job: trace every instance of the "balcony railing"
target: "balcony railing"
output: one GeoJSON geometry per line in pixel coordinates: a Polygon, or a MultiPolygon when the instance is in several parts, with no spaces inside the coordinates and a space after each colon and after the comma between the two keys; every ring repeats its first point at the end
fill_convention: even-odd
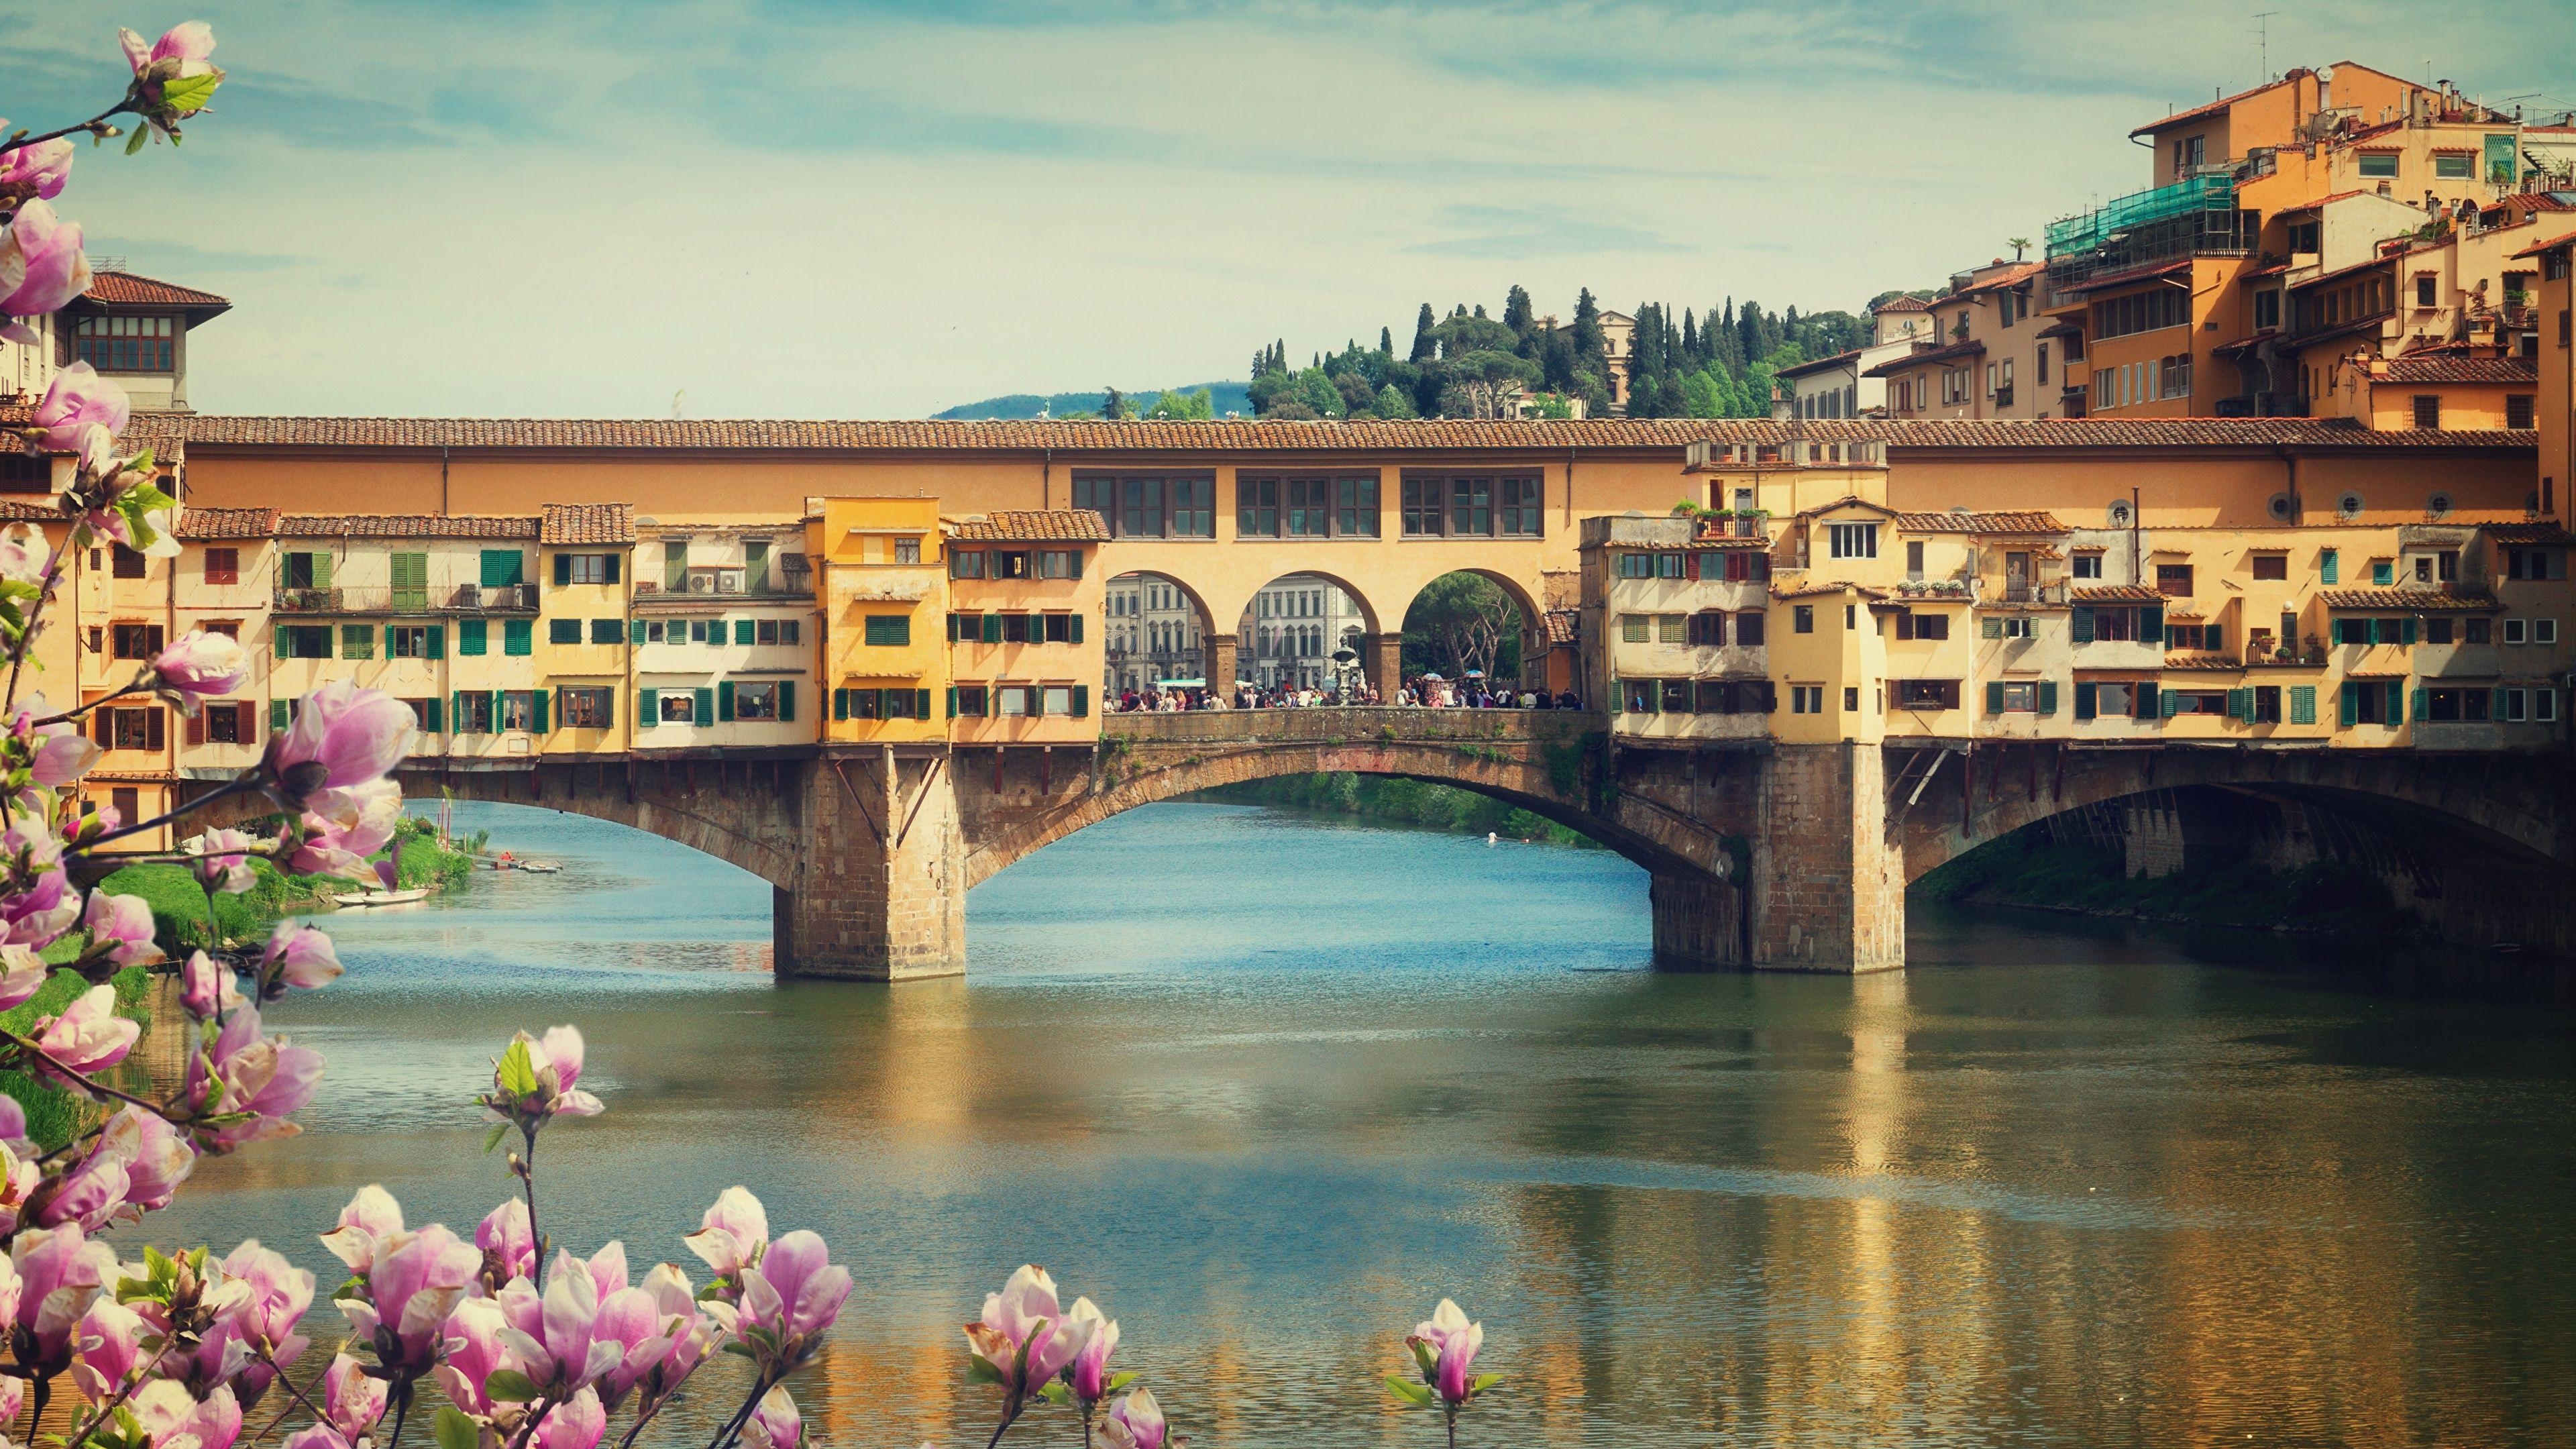
{"type": "Polygon", "coordinates": [[[535,613],[538,608],[538,587],[529,583],[486,587],[476,584],[445,584],[422,587],[311,587],[281,586],[273,592],[272,611],[293,614],[348,614],[535,613]]]}
{"type": "Polygon", "coordinates": [[[808,570],[789,573],[772,573],[764,577],[747,577],[734,572],[724,575],[694,574],[678,585],[668,581],[638,580],[634,590],[639,601],[678,603],[722,599],[805,598],[812,597],[812,575],[808,570]]]}

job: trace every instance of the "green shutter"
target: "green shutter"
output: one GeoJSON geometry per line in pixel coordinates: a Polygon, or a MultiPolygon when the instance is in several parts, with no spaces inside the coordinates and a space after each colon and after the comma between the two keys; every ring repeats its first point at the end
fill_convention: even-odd
{"type": "Polygon", "coordinates": [[[926,688],[914,690],[914,718],[926,720],[930,717],[930,691],[926,688]]]}
{"type": "Polygon", "coordinates": [[[732,681],[720,681],[716,688],[716,720],[724,722],[729,722],[735,719],[735,687],[732,681]]]}
{"type": "Polygon", "coordinates": [[[2393,563],[2384,561],[2375,561],[2372,565],[2372,581],[2375,586],[2387,587],[2393,583],[2393,563]]]}
{"type": "Polygon", "coordinates": [[[461,728],[468,717],[468,713],[463,703],[464,694],[461,690],[451,694],[451,713],[453,718],[461,728]]]}
{"type": "Polygon", "coordinates": [[[694,722],[701,726],[716,721],[716,692],[711,688],[699,688],[694,691],[694,722]]]}
{"type": "Polygon", "coordinates": [[[506,656],[527,656],[533,653],[533,620],[525,619],[504,620],[504,652],[506,656]]]}
{"type": "Polygon", "coordinates": [[[522,551],[515,549],[502,550],[489,549],[480,551],[480,585],[485,588],[493,588],[514,586],[523,582],[524,561],[522,551]]]}
{"type": "Polygon", "coordinates": [[[1000,614],[988,612],[982,616],[982,641],[986,643],[998,643],[1002,641],[1002,620],[1000,614]]]}
{"type": "MultiPolygon", "coordinates": [[[[2391,725],[2402,724],[2406,717],[2401,712],[2405,704],[2405,687],[2403,681],[2391,680],[2386,683],[2386,706],[2384,722],[2391,725]]],[[[2421,707],[2419,702],[2416,718],[2420,718],[2421,707]]]]}
{"type": "Polygon", "coordinates": [[[2316,720],[2316,695],[2315,686],[2291,686],[2291,722],[2295,724],[2314,724],[2316,720]]]}
{"type": "Polygon", "coordinates": [[[1083,559],[1083,551],[1079,549],[1068,550],[1069,568],[1069,577],[1074,580],[1082,579],[1083,559]]]}
{"type": "Polygon", "coordinates": [[[834,689],[832,693],[832,718],[836,721],[847,721],[850,717],[850,691],[846,689],[834,689]]]}
{"type": "Polygon", "coordinates": [[[389,555],[389,570],[392,589],[392,606],[398,609],[419,609],[427,607],[427,554],[414,552],[395,552],[389,555]]]}
{"type": "Polygon", "coordinates": [[[1986,686],[1986,713],[1990,715],[2000,715],[2004,709],[2004,684],[1999,681],[1989,681],[1986,686]]]}
{"type": "Polygon", "coordinates": [[[1071,615],[1070,626],[1070,642],[1078,645],[1083,643],[1085,639],[1084,615],[1078,612],[1071,615]]]}
{"type": "Polygon", "coordinates": [[[2153,719],[2159,717],[2159,690],[2156,683],[2146,682],[2137,686],[2134,717],[2140,719],[2153,719]]]}
{"type": "Polygon", "coordinates": [[[2413,616],[2408,616],[2401,621],[2401,634],[2400,641],[2403,645],[2412,646],[2417,642],[2417,619],[2413,616]]]}
{"type": "Polygon", "coordinates": [[[505,716],[503,691],[495,690],[490,692],[489,707],[489,722],[490,732],[497,734],[503,732],[503,723],[505,716]]]}
{"type": "Polygon", "coordinates": [[[568,553],[559,553],[554,556],[554,583],[558,588],[570,585],[572,568],[571,557],[568,553]]]}
{"type": "Polygon", "coordinates": [[[2078,644],[2091,643],[2094,638],[2094,612],[2092,608],[2079,606],[2070,610],[2070,622],[2072,642],[2078,644]]]}
{"type": "Polygon", "coordinates": [[[2331,548],[2321,551],[2319,565],[2320,582],[2331,586],[2339,582],[2339,556],[2337,550],[2331,548]]]}
{"type": "Polygon", "coordinates": [[[445,702],[437,696],[433,696],[424,701],[427,733],[444,733],[443,720],[443,706],[445,702]]]}
{"type": "Polygon", "coordinates": [[[647,642],[647,623],[641,619],[630,620],[629,639],[630,646],[641,646],[647,642]]]}
{"type": "Polygon", "coordinates": [[[458,654],[465,657],[477,657],[485,655],[488,649],[488,622],[482,619],[465,619],[458,622],[458,654]]]}
{"type": "Polygon", "coordinates": [[[2161,718],[2170,719],[2175,717],[2179,710],[2179,693],[2161,690],[2159,698],[2159,713],[2161,718]]]}
{"type": "Polygon", "coordinates": [[[2427,690],[2419,686],[2412,691],[2411,708],[2410,717],[2420,722],[2425,717],[2427,698],[2427,690]]]}
{"type": "Polygon", "coordinates": [[[2210,652],[2224,652],[2224,626],[2217,623],[2204,624],[2202,648],[2210,652]]]}
{"type": "Polygon", "coordinates": [[[427,626],[426,637],[426,658],[436,660],[445,658],[445,625],[434,624],[427,626]]]}
{"type": "Polygon", "coordinates": [[[2334,645],[2341,646],[2349,641],[2346,627],[2347,621],[2339,617],[2330,621],[2330,640],[2334,645]]]}
{"type": "Polygon", "coordinates": [[[2042,716],[2054,715],[2057,703],[2057,683],[2052,680],[2043,680],[2038,683],[2037,694],[2037,713],[2042,716]]]}
{"type": "Polygon", "coordinates": [[[2164,610],[2161,605],[2141,607],[2140,612],[2140,640],[2153,643],[2162,639],[2164,631],[2164,610]]]}
{"type": "Polygon", "coordinates": [[[2001,622],[1999,618],[1993,617],[1986,617],[1981,622],[1981,637],[1988,639],[2001,639],[2001,622]]]}
{"type": "Polygon", "coordinates": [[[2355,681],[2345,681],[2341,688],[2339,726],[2348,728],[2358,724],[2358,712],[2361,684],[2355,681]]]}
{"type": "Polygon", "coordinates": [[[737,645],[749,645],[755,643],[755,621],[750,618],[742,618],[734,621],[734,633],[733,642],[737,645]]]}
{"type": "Polygon", "coordinates": [[[610,553],[605,558],[605,582],[610,585],[616,585],[621,582],[622,570],[622,554],[610,553]]]}
{"type": "Polygon", "coordinates": [[[2249,723],[2253,722],[2254,711],[2252,705],[2253,690],[2249,687],[2230,688],[2227,695],[2228,717],[2233,720],[2249,723]]]}
{"type": "MultiPolygon", "coordinates": [[[[1071,688],[1071,713],[1075,718],[1087,717],[1089,710],[1089,689],[1087,685],[1077,684],[1071,688]]],[[[1080,616],[1074,617],[1078,628],[1080,616]]]]}
{"type": "Polygon", "coordinates": [[[2097,687],[2094,683],[2079,681],[2074,685],[2074,717],[2079,721],[2095,719],[2097,715],[2097,687]]]}
{"type": "Polygon", "coordinates": [[[946,717],[950,719],[956,718],[958,714],[958,688],[953,685],[946,689],[946,717]]]}
{"type": "Polygon", "coordinates": [[[646,688],[639,692],[638,728],[656,727],[659,721],[658,698],[658,689],[646,688]]]}
{"type": "Polygon", "coordinates": [[[796,684],[791,680],[780,680],[777,686],[778,720],[782,722],[794,721],[795,717],[796,684]]]}
{"type": "Polygon", "coordinates": [[[532,733],[543,734],[549,732],[551,695],[548,690],[540,688],[532,691],[531,714],[532,733]]]}
{"type": "Polygon", "coordinates": [[[269,713],[269,727],[272,734],[285,732],[290,725],[288,700],[283,699],[274,699],[270,702],[269,713]]]}

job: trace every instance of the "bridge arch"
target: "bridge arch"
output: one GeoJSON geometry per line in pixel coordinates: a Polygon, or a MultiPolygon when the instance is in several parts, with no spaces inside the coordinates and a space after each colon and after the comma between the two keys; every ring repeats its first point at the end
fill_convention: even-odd
{"type": "Polygon", "coordinates": [[[1112,576],[1105,593],[1105,689],[1113,698],[1120,690],[1144,688],[1159,679],[1206,677],[1215,666],[1221,636],[1230,638],[1202,590],[1170,572],[1138,568],[1112,576]]]}
{"type": "Polygon", "coordinates": [[[1347,644],[1364,664],[1371,640],[1380,634],[1380,614],[1364,593],[1341,574],[1302,568],[1284,572],[1258,586],[1246,600],[1236,625],[1237,676],[1265,687],[1282,682],[1290,672],[1311,677],[1299,681],[1321,686],[1333,683],[1332,655],[1347,644]],[[1311,631],[1314,637],[1292,649],[1278,636],[1293,631],[1311,631]],[[1291,607],[1268,614],[1261,612],[1266,599],[1291,607]],[[1310,614],[1294,606],[1311,598],[1315,606],[1310,614]],[[1336,594],[1348,607],[1334,607],[1336,594]]]}
{"type": "MultiPolygon", "coordinates": [[[[1398,629],[1410,633],[1416,627],[1415,611],[1432,588],[1447,579],[1464,575],[1495,585],[1517,611],[1519,624],[1515,658],[1517,667],[1514,677],[1525,679],[1544,654],[1546,646],[1545,619],[1541,607],[1524,582],[1505,570],[1469,564],[1447,569],[1418,582],[1406,595],[1403,610],[1395,616],[1398,629]]],[[[1414,661],[1406,661],[1406,673],[1411,674],[1418,667],[1414,661]]],[[[1493,672],[1499,676],[1503,672],[1497,667],[1493,672]]]]}

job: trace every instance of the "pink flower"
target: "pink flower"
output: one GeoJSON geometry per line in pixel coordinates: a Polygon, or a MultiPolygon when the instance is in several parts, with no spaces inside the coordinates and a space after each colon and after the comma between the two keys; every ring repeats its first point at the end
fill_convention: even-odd
{"type": "Polygon", "coordinates": [[[82,228],[60,222],[48,201],[31,199],[21,207],[0,242],[0,313],[19,318],[53,313],[88,290],[92,270],[82,250],[82,228]]]}
{"type": "Polygon", "coordinates": [[[359,1190],[340,1212],[334,1230],[321,1236],[322,1244],[360,1277],[367,1276],[383,1246],[404,1233],[404,1221],[400,1203],[378,1184],[371,1184],[359,1190]]]}
{"type": "Polygon", "coordinates": [[[719,1288],[726,1302],[738,1297],[738,1287],[743,1271],[756,1264],[768,1247],[769,1229],[763,1204],[743,1186],[728,1187],[702,1216],[702,1228],[682,1241],[717,1274],[719,1288]]]}
{"type": "Polygon", "coordinates": [[[301,835],[288,866],[298,873],[332,875],[362,882],[376,876],[375,864],[368,858],[392,841],[401,816],[401,787],[389,780],[379,780],[356,786],[325,790],[310,798],[300,826],[301,835]]]}
{"type": "Polygon", "coordinates": [[[674,1265],[664,1263],[649,1270],[637,1290],[651,1297],[667,1346],[659,1362],[648,1367],[638,1384],[646,1403],[657,1403],[680,1387],[694,1371],[718,1351],[731,1325],[732,1308],[720,1302],[701,1306],[686,1276],[674,1265]]]}
{"type": "Polygon", "coordinates": [[[292,726],[271,738],[262,768],[282,802],[297,808],[322,789],[345,789],[382,780],[409,752],[417,729],[410,707],[392,696],[335,679],[305,698],[292,726]]]}
{"type": "Polygon", "coordinates": [[[198,697],[223,696],[239,689],[248,676],[247,656],[238,641],[221,633],[194,630],[165,647],[151,662],[157,688],[176,697],[184,711],[194,714],[198,697]]]}
{"type": "Polygon", "coordinates": [[[127,1105],[110,1118],[78,1163],[56,1181],[35,1212],[40,1227],[76,1222],[84,1231],[98,1231],[124,1208],[129,1219],[166,1206],[194,1167],[196,1154],[182,1134],[161,1116],[127,1105]]]}
{"type": "Polygon", "coordinates": [[[352,1449],[350,1443],[335,1430],[326,1424],[317,1423],[287,1435],[280,1449],[352,1449]]]}
{"type": "Polygon", "coordinates": [[[545,1416],[529,1444],[529,1449],[595,1449],[604,1435],[607,1424],[606,1412],[597,1394],[585,1387],[545,1416]]]}
{"type": "Polygon", "coordinates": [[[21,1330],[19,1366],[38,1375],[59,1372],[69,1365],[73,1327],[84,1317],[104,1281],[118,1271],[115,1255],[106,1244],[86,1241],[79,1226],[67,1225],[55,1228],[23,1228],[11,1244],[11,1258],[19,1288],[17,1322],[21,1330]]]}
{"type": "Polygon", "coordinates": [[[801,1414],[783,1386],[774,1386],[762,1397],[743,1430],[742,1440],[747,1449],[799,1449],[803,1439],[801,1414]]]}
{"type": "Polygon", "coordinates": [[[202,111],[225,74],[207,60],[216,45],[209,26],[202,22],[191,22],[172,28],[148,49],[138,34],[121,28],[118,36],[134,73],[146,120],[159,131],[172,132],[169,121],[202,111]]]}
{"type": "Polygon", "coordinates": [[[322,931],[287,920],[279,923],[262,955],[259,976],[263,983],[302,989],[319,989],[344,973],[329,937],[322,931]]]}
{"type": "MultiPolygon", "coordinates": [[[[777,1239],[743,1280],[737,1331],[757,1364],[777,1377],[805,1363],[819,1347],[821,1336],[832,1326],[854,1284],[846,1268],[828,1262],[828,1247],[817,1234],[800,1230],[777,1239]]],[[[1034,1383],[1041,1383],[1064,1365],[1059,1361],[1034,1383]]]]}
{"type": "Polygon", "coordinates": [[[79,780],[93,767],[104,751],[85,735],[67,725],[47,726],[37,732],[32,753],[31,767],[34,783],[49,789],[58,789],[79,780]]]}
{"type": "Polygon", "coordinates": [[[143,1386],[127,1402],[153,1449],[230,1449],[240,1434],[242,1410],[229,1388],[217,1387],[201,1402],[185,1386],[173,1380],[159,1379],[143,1386]]]}
{"type": "Polygon", "coordinates": [[[1482,1324],[1470,1322],[1453,1300],[1443,1298],[1430,1321],[1420,1323],[1407,1339],[1423,1369],[1424,1380],[1452,1410],[1468,1401],[1477,1388],[1468,1371],[1483,1341],[1482,1324]]]}
{"type": "Polygon", "coordinates": [[[74,1329],[72,1374],[84,1397],[96,1404],[117,1392],[142,1371],[144,1355],[141,1340],[148,1329],[142,1317],[133,1310],[102,1296],[93,1301],[74,1329]]]}
{"type": "Polygon", "coordinates": [[[1026,1264],[1014,1273],[1000,1293],[987,1295],[981,1319],[965,1328],[972,1355],[990,1367],[1014,1402],[1051,1382],[1086,1346],[1095,1323],[1076,1323],[1060,1308],[1054,1281],[1042,1268],[1026,1264]]]}
{"type": "Polygon", "coordinates": [[[256,843],[243,831],[229,829],[207,830],[183,843],[182,850],[196,857],[191,869],[201,885],[221,894],[245,894],[256,885],[256,875],[249,863],[249,854],[256,843]]]}
{"type": "Polygon", "coordinates": [[[97,373],[87,361],[71,363],[55,376],[38,406],[33,422],[46,430],[42,445],[53,452],[78,452],[84,443],[83,429],[91,425],[102,426],[113,435],[125,432],[130,419],[130,400],[121,385],[97,373]]]}
{"type": "Polygon", "coordinates": [[[309,1101],[324,1064],[320,1053],[263,1036],[260,1013],[248,1005],[227,1017],[213,1044],[189,1057],[183,1084],[183,1101],[200,1114],[247,1114],[212,1131],[200,1128],[200,1141],[209,1151],[228,1152],[248,1142],[297,1134],[301,1129],[287,1118],[309,1101]]]}
{"type": "Polygon", "coordinates": [[[315,1286],[314,1274],[289,1263],[281,1254],[263,1247],[257,1240],[245,1240],[224,1261],[225,1275],[244,1290],[241,1298],[223,1313],[233,1336],[242,1343],[254,1359],[236,1379],[244,1408],[255,1405],[273,1381],[277,1371],[294,1365],[308,1345],[308,1338],[295,1331],[311,1304],[315,1286]]]}
{"type": "Polygon", "coordinates": [[[381,1367],[408,1380],[430,1370],[444,1345],[446,1322],[480,1267],[480,1253],[435,1223],[412,1233],[397,1232],[378,1243],[361,1295],[336,1300],[359,1338],[375,1352],[381,1367]]]}
{"type": "Polygon", "coordinates": [[[107,958],[119,966],[144,964],[164,958],[155,940],[153,920],[149,903],[139,896],[115,895],[98,888],[91,893],[84,923],[90,934],[92,949],[106,948],[107,958]]]}
{"type": "MultiPolygon", "coordinates": [[[[23,1110],[14,1117],[14,1124],[0,1124],[0,1236],[13,1232],[21,1225],[24,1211],[44,1177],[33,1146],[24,1139],[23,1110]]],[[[0,1326],[4,1326],[13,1309],[13,1303],[0,1305],[0,1326]]],[[[13,1276],[0,1285],[13,1295],[16,1287],[13,1276]]],[[[6,1267],[6,1259],[0,1259],[0,1267],[6,1267]]]]}
{"type": "Polygon", "coordinates": [[[1068,1321],[1092,1325],[1085,1346],[1074,1358],[1067,1372],[1067,1382],[1077,1403],[1087,1407],[1103,1399],[1110,1390],[1110,1375],[1107,1365],[1119,1342],[1119,1327],[1115,1321],[1104,1321],[1101,1313],[1088,1297],[1078,1297],[1068,1313],[1068,1321]]]}
{"type": "Polygon", "coordinates": [[[504,1329],[502,1339],[532,1381],[545,1388],[585,1388],[622,1360],[620,1344],[594,1341],[594,1325],[601,1308],[597,1282],[589,1266],[568,1252],[560,1252],[551,1267],[541,1305],[540,1329],[534,1333],[519,1325],[504,1329]]]}
{"type": "Polygon", "coordinates": [[[229,962],[217,963],[201,950],[192,953],[181,972],[181,1005],[191,1016],[200,1021],[211,1019],[241,1006],[245,1001],[237,987],[237,974],[229,962]]]}
{"type": "Polygon", "coordinates": [[[205,22],[189,22],[168,30],[154,45],[147,48],[139,35],[128,29],[119,29],[120,42],[135,75],[142,76],[157,62],[175,60],[184,63],[205,61],[215,47],[210,27],[205,22]]]}
{"type": "Polygon", "coordinates": [[[24,890],[0,897],[0,923],[5,923],[5,941],[41,949],[64,935],[80,919],[81,903],[78,894],[70,889],[67,876],[60,868],[43,869],[24,890]]]}
{"type": "Polygon", "coordinates": [[[80,1090],[66,1072],[87,1073],[116,1064],[128,1054],[140,1034],[140,1023],[115,1015],[115,990],[102,984],[82,994],[59,1015],[38,1019],[33,1035],[36,1046],[51,1059],[38,1061],[30,1069],[37,1075],[80,1090]]]}
{"type": "Polygon", "coordinates": [[[534,1133],[555,1116],[584,1117],[596,1115],[605,1108],[596,1096],[576,1088],[583,1069],[586,1048],[578,1028],[568,1025],[549,1028],[541,1040],[522,1032],[516,1033],[504,1056],[495,1062],[493,1089],[479,1100],[496,1119],[517,1125],[525,1132],[534,1133]]]}
{"type": "Polygon", "coordinates": [[[1130,1392],[1113,1406],[1102,1426],[1104,1436],[1115,1449],[1163,1449],[1168,1437],[1168,1425],[1153,1394],[1147,1389],[1139,1388],[1130,1392]]]}
{"type": "Polygon", "coordinates": [[[494,1412],[495,1404],[484,1387],[492,1372],[517,1366],[502,1337],[510,1327],[502,1308],[491,1298],[470,1298],[460,1303],[444,1325],[444,1357],[434,1373],[438,1385],[453,1403],[469,1414],[488,1417],[494,1412]]]}
{"type": "Polygon", "coordinates": [[[476,1228],[475,1242],[486,1258],[486,1278],[497,1285],[518,1277],[533,1277],[537,1267],[536,1248],[526,1207],[523,1201],[513,1198],[500,1203],[476,1228]]]}
{"type": "Polygon", "coordinates": [[[674,1342],[674,1332],[682,1327],[684,1320],[666,1317],[653,1293],[641,1287],[620,1287],[604,1296],[593,1324],[594,1346],[607,1345],[617,1350],[617,1357],[593,1383],[605,1409],[614,1410],[638,1385],[647,1381],[653,1370],[665,1363],[674,1342]]]}
{"type": "Polygon", "coordinates": [[[76,152],[72,142],[66,137],[22,147],[0,155],[0,191],[49,201],[59,196],[66,183],[76,152]]]}
{"type": "Polygon", "coordinates": [[[324,1375],[325,1415],[331,1426],[352,1442],[371,1431],[387,1410],[390,1389],[385,1381],[367,1376],[360,1362],[344,1352],[336,1356],[324,1375]]]}
{"type": "Polygon", "coordinates": [[[20,944],[0,944],[0,1011],[20,1005],[33,996],[50,976],[52,970],[35,948],[20,944]]]}

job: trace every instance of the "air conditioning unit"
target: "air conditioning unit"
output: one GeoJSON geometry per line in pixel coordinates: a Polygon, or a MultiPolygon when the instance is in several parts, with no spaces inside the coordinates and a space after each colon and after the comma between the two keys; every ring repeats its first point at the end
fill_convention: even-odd
{"type": "Polygon", "coordinates": [[[714,588],[714,580],[711,575],[692,573],[687,580],[687,591],[693,594],[711,593],[714,588]]]}

